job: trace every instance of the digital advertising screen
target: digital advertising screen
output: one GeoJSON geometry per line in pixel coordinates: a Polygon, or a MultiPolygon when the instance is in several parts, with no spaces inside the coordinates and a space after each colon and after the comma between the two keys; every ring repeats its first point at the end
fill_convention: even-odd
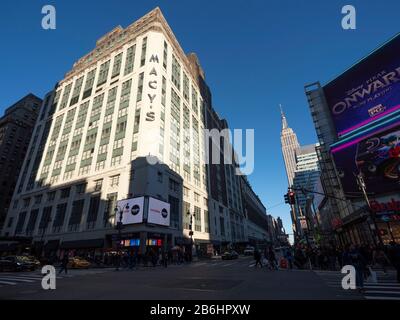
{"type": "Polygon", "coordinates": [[[400,190],[400,125],[398,122],[391,127],[384,129],[369,136],[362,138],[332,149],[332,153],[345,193],[360,193],[360,191],[355,177],[360,171],[363,175],[367,192],[378,194],[400,190]]]}
{"type": "MultiPolygon", "coordinates": [[[[118,210],[122,210],[123,212],[122,220],[122,224],[126,225],[129,224],[133,224],[142,223],[143,221],[143,213],[144,201],[144,197],[137,197],[139,198],[134,198],[121,200],[117,202],[117,206],[118,210]]],[[[119,221],[119,213],[120,215],[119,211],[117,214],[116,221],[119,221]]]]}
{"type": "Polygon", "coordinates": [[[323,87],[326,99],[337,133],[339,137],[392,113],[400,110],[400,36],[398,35],[383,46],[332,81],[323,87]]]}
{"type": "Polygon", "coordinates": [[[149,199],[148,212],[148,220],[147,218],[148,223],[151,223],[164,226],[169,226],[170,224],[170,204],[150,197],[149,199]]]}

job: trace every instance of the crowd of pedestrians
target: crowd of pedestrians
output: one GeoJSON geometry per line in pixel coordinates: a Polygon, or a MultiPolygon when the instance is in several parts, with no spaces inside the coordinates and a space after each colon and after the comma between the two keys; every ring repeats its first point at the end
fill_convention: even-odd
{"type": "Polygon", "coordinates": [[[192,260],[191,252],[190,251],[178,246],[168,250],[164,250],[160,248],[147,248],[146,252],[142,254],[137,250],[128,250],[122,251],[106,256],[104,264],[116,266],[117,268],[134,269],[140,266],[148,267],[149,266],[155,267],[158,266],[162,266],[166,268],[171,264],[179,265],[185,263],[190,263],[192,260]]]}
{"type": "Polygon", "coordinates": [[[388,246],[380,245],[376,246],[370,245],[348,245],[344,247],[339,247],[332,244],[320,247],[301,244],[291,247],[287,247],[281,254],[279,264],[278,262],[274,250],[272,246],[266,248],[263,253],[260,249],[255,249],[254,256],[256,268],[264,265],[270,269],[277,269],[279,265],[285,269],[312,269],[338,271],[345,265],[353,265],[356,271],[356,283],[358,288],[363,289],[364,280],[371,276],[372,269],[381,269],[386,275],[388,268],[394,268],[397,273],[397,280],[400,284],[400,245],[392,242],[388,246]]]}

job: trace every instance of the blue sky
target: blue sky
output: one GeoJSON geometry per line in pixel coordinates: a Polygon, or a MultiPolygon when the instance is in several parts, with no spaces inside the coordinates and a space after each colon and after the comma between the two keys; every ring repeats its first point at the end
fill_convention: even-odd
{"type": "Polygon", "coordinates": [[[280,117],[278,104],[282,102],[290,125],[296,131],[301,145],[317,142],[304,93],[304,85],[316,81],[325,83],[400,31],[398,15],[400,11],[400,2],[396,0],[369,1],[271,0],[192,1],[186,0],[147,1],[129,0],[97,1],[93,0],[82,1],[70,0],[66,1],[2,0],[0,6],[0,33],[1,39],[0,62],[0,113],[11,104],[29,92],[42,96],[54,86],[80,57],[93,48],[97,39],[118,25],[125,27],[155,7],[160,7],[185,52],[196,52],[205,71],[207,81],[212,91],[214,106],[220,115],[226,118],[232,128],[255,128],[255,170],[249,179],[262,200],[273,216],[282,216],[287,231],[291,229],[289,210],[286,205],[276,205],[282,203],[287,184],[280,146],[280,117]],[[55,5],[57,12],[57,30],[46,31],[41,28],[41,7],[47,4],[55,5]],[[357,13],[357,30],[346,31],[341,28],[341,8],[348,3],[354,5],[357,13]]]}

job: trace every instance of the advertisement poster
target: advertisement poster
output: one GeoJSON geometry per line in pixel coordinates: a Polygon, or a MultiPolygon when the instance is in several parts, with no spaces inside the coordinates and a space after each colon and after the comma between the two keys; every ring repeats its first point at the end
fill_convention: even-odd
{"type": "Polygon", "coordinates": [[[400,110],[400,36],[397,36],[385,45],[363,60],[323,87],[328,106],[329,107],[336,130],[339,137],[352,131],[360,127],[394,112],[400,110]]]}
{"type": "MultiPolygon", "coordinates": [[[[143,223],[143,213],[144,201],[144,197],[137,197],[139,198],[134,198],[121,200],[117,202],[117,204],[118,210],[122,210],[123,214],[122,219],[122,224],[126,225],[131,224],[143,223]]],[[[118,223],[120,213],[118,212],[116,216],[116,220],[118,223]]]]}
{"type": "Polygon", "coordinates": [[[151,223],[159,225],[168,226],[170,225],[170,204],[150,197],[149,199],[148,214],[148,220],[147,218],[148,223],[151,223]]]}
{"type": "Polygon", "coordinates": [[[332,153],[345,193],[352,194],[352,193],[361,194],[355,177],[359,172],[362,172],[367,192],[377,194],[392,192],[400,189],[400,124],[395,126],[381,131],[342,148],[333,149],[332,153]]]}

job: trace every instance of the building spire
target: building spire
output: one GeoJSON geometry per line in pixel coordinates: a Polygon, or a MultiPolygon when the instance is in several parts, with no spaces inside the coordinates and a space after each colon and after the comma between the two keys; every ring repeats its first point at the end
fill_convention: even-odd
{"type": "Polygon", "coordinates": [[[282,105],[280,103],[279,105],[281,113],[282,129],[283,131],[283,129],[287,129],[288,127],[288,125],[287,120],[283,111],[282,105]]]}

